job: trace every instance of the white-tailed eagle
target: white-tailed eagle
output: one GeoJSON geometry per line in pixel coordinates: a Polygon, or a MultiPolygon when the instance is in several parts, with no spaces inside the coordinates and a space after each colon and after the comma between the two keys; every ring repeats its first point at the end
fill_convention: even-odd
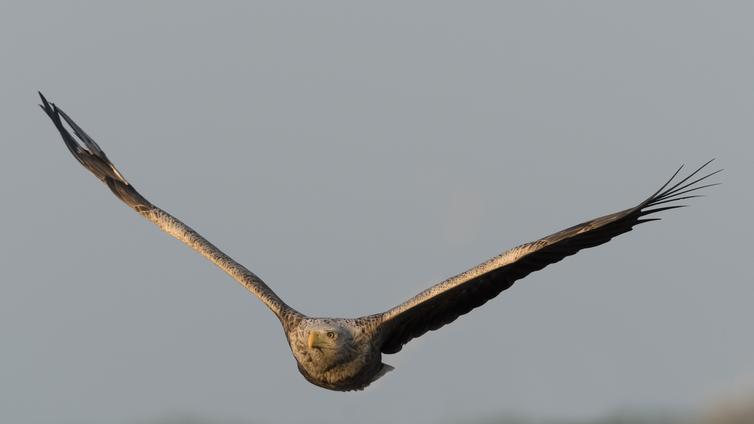
{"type": "Polygon", "coordinates": [[[393,368],[382,362],[382,354],[393,354],[401,350],[403,345],[431,330],[436,330],[491,299],[520,279],[583,249],[600,245],[644,222],[658,220],[653,214],[682,206],[677,201],[698,197],[696,191],[716,184],[699,184],[721,171],[699,174],[709,161],[687,176],[676,181],[681,168],[656,192],[636,206],[582,223],[532,242],[518,246],[429,288],[401,304],[385,312],[357,318],[317,318],[304,315],[283,302],[258,276],[232,259],[184,223],[156,206],[139,194],[110,161],[102,149],[72,120],[56,105],[48,102],[40,93],[43,109],[55,125],[71,153],[87,169],[108,186],[115,196],[163,231],[184,243],[214,263],[261,300],[280,320],[299,370],[308,381],[318,386],[337,391],[361,390],[393,368]],[[61,118],[68,124],[78,140],[64,126],[61,118]]]}

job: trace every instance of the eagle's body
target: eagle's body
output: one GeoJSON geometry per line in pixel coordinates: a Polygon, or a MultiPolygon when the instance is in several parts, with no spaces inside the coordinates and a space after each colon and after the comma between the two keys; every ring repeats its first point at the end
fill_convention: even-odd
{"type": "Polygon", "coordinates": [[[138,193],[114,166],[96,143],[61,110],[42,97],[42,107],[58,129],[67,147],[78,161],[108,186],[117,197],[163,231],[181,241],[214,263],[261,300],[280,320],[299,370],[308,381],[318,386],[333,390],[361,390],[393,368],[382,362],[382,355],[399,352],[404,344],[428,331],[437,329],[453,321],[458,317],[483,304],[528,274],[576,253],[582,249],[602,244],[644,222],[658,220],[644,216],[683,205],[658,206],[698,196],[689,193],[715,184],[697,185],[717,171],[692,179],[708,162],[686,177],[670,186],[680,169],[655,193],[637,206],[588,221],[530,243],[509,250],[481,264],[431,287],[403,303],[383,313],[352,319],[308,317],[287,305],[255,274],[236,262],[184,223],[151,203],[138,193]],[[63,125],[61,118],[65,120],[83,145],[78,142],[63,125]]]}

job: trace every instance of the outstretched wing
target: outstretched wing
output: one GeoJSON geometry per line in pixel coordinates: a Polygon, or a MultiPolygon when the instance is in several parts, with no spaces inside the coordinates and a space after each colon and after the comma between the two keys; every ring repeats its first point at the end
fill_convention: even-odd
{"type": "Polygon", "coordinates": [[[515,281],[573,254],[583,249],[600,245],[619,235],[632,230],[633,226],[660,218],[645,218],[645,216],[662,211],[686,206],[672,203],[700,196],[689,193],[718,184],[698,184],[721,170],[692,179],[712,161],[708,161],[688,176],[671,185],[681,168],[654,194],[635,207],[594,219],[550,235],[539,240],[516,247],[479,265],[440,283],[422,292],[400,305],[382,314],[372,318],[380,323],[376,329],[382,341],[381,350],[385,353],[399,352],[404,344],[430,330],[436,330],[498,295],[502,291],[512,286],[515,281]]]}
{"type": "Polygon", "coordinates": [[[107,185],[118,198],[145,218],[155,224],[163,231],[179,240],[198,252],[215,264],[245,287],[271,309],[286,326],[302,316],[283,302],[260,278],[225,254],[195,231],[179,220],[151,203],[140,194],[135,189],[114,166],[94,140],[90,137],[54,103],[49,103],[40,92],[42,102],[41,107],[50,118],[60,133],[66,146],[77,160],[87,169],[107,185]],[[62,123],[61,118],[68,124],[83,145],[78,142],[68,131],[62,123]]]}

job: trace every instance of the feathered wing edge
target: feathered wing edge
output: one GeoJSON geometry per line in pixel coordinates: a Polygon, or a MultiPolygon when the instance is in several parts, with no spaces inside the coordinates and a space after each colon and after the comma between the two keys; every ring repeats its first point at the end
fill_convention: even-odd
{"type": "Polygon", "coordinates": [[[42,102],[40,106],[52,121],[59,132],[66,146],[75,158],[88,170],[108,186],[115,196],[165,232],[189,246],[214,263],[261,300],[281,321],[287,329],[303,316],[282,301],[260,278],[225,254],[195,231],[176,218],[151,203],[137,192],[110,161],[104,152],[93,139],[86,134],[69,116],[53,103],[49,103],[43,95],[39,93],[42,102]],[[81,144],[70,134],[61,121],[61,117],[71,128],[81,144]]]}
{"type": "Polygon", "coordinates": [[[635,207],[594,219],[550,235],[539,240],[516,247],[477,266],[431,287],[385,313],[368,317],[379,336],[383,353],[394,353],[400,350],[405,343],[431,330],[435,330],[453,321],[460,316],[483,304],[511,286],[515,281],[577,252],[582,249],[596,246],[605,243],[616,236],[629,231],[636,225],[661,219],[647,216],[667,210],[686,206],[675,202],[700,197],[698,191],[718,184],[698,184],[723,170],[697,175],[713,161],[710,160],[682,179],[675,181],[683,166],[679,168],[663,186],[647,199],[635,207]]]}

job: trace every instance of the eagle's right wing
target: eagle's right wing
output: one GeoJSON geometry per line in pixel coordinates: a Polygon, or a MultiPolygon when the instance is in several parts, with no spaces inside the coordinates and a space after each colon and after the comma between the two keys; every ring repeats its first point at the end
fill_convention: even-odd
{"type": "Polygon", "coordinates": [[[163,231],[184,243],[211,261],[236,280],[262,301],[283,323],[286,327],[300,319],[301,315],[282,301],[259,277],[232,259],[191,228],[176,218],[151,203],[135,190],[110,161],[95,141],[88,136],[78,125],[53,103],[49,103],[41,93],[42,107],[60,133],[66,146],[77,160],[87,169],[108,186],[115,196],[163,231]],[[71,128],[83,145],[78,142],[63,125],[61,117],[71,128]]]}

